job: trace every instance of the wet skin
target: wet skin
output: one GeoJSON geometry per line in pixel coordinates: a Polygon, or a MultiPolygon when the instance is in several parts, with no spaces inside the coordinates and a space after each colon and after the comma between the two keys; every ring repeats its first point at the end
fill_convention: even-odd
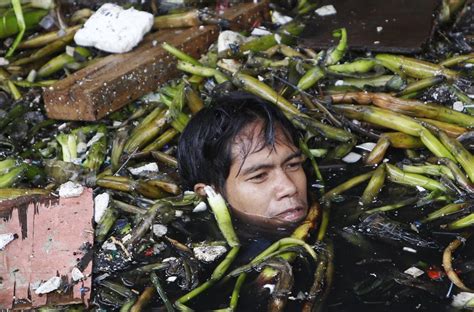
{"type": "Polygon", "coordinates": [[[307,190],[307,182],[305,173],[302,166],[304,159],[300,150],[285,137],[282,130],[277,128],[275,145],[262,147],[261,126],[258,122],[248,126],[235,138],[232,150],[232,162],[229,175],[226,180],[224,195],[231,207],[233,214],[241,221],[254,225],[261,229],[273,231],[280,230],[287,230],[293,228],[304,219],[308,211],[307,190]]]}

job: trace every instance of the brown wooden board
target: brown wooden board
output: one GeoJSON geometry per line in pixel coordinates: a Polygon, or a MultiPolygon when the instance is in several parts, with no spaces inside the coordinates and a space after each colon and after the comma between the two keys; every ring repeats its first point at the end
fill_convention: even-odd
{"type": "Polygon", "coordinates": [[[338,40],[333,38],[331,34],[334,29],[346,27],[348,36],[348,45],[351,50],[400,53],[416,53],[421,51],[424,45],[429,39],[432,33],[437,8],[442,4],[440,0],[393,0],[389,1],[371,0],[323,0],[320,5],[332,4],[338,12],[334,15],[320,16],[314,13],[312,19],[308,23],[299,41],[304,46],[319,50],[328,48],[337,44],[338,40]]]}
{"type": "MultiPolygon", "coordinates": [[[[207,50],[211,43],[217,40],[219,30],[217,26],[212,25],[182,29],[160,30],[147,36],[139,46],[130,53],[110,55],[56,83],[49,87],[44,89],[43,96],[45,107],[48,117],[53,119],[95,121],[148,93],[157,89],[160,84],[178,76],[179,72],[176,68],[176,59],[161,47],[161,42],[167,42],[193,56],[198,57],[207,50]]],[[[268,14],[268,7],[266,2],[256,4],[248,3],[238,5],[225,11],[223,17],[230,22],[231,29],[238,30],[248,29],[266,19],[268,14]]]]}
{"type": "Polygon", "coordinates": [[[59,305],[83,303],[87,304],[91,294],[91,282],[92,264],[90,252],[93,246],[93,230],[92,226],[93,210],[93,202],[92,189],[85,189],[79,197],[66,198],[32,197],[30,201],[19,201],[12,207],[13,200],[0,202],[0,212],[10,212],[0,218],[0,234],[14,233],[17,238],[8,244],[0,252],[0,310],[13,309],[25,309],[47,305],[59,305]],[[41,282],[44,282],[57,275],[62,278],[62,289],[45,294],[36,295],[35,290],[41,282]],[[75,267],[81,271],[85,278],[76,282],[72,280],[71,273],[75,267]]]}

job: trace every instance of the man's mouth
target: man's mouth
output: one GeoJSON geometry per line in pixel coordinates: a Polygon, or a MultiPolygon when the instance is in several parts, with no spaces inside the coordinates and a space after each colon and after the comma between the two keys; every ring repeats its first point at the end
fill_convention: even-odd
{"type": "Polygon", "coordinates": [[[294,207],[296,208],[291,208],[284,211],[276,216],[276,218],[289,222],[293,222],[298,221],[305,217],[306,211],[303,207],[294,207]]]}

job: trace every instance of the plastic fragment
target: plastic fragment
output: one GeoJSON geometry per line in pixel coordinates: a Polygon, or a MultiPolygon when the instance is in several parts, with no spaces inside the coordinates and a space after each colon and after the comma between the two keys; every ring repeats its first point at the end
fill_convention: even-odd
{"type": "Polygon", "coordinates": [[[130,173],[134,175],[140,175],[141,173],[148,172],[158,172],[158,165],[155,163],[150,163],[139,167],[133,168],[129,168],[130,173]]]}
{"type": "Polygon", "coordinates": [[[71,277],[73,281],[77,281],[81,280],[85,278],[84,274],[76,267],[74,267],[71,272],[71,277]]]}
{"type": "Polygon", "coordinates": [[[246,38],[240,34],[236,32],[232,31],[225,31],[221,32],[218,38],[217,45],[218,51],[219,53],[232,48],[233,46],[237,46],[244,42],[246,38]]]}
{"type": "Polygon", "coordinates": [[[65,183],[60,185],[59,190],[59,197],[64,198],[78,197],[79,196],[83,193],[84,189],[84,187],[80,184],[69,181],[65,183]]]}
{"type": "Polygon", "coordinates": [[[342,162],[343,161],[347,163],[354,163],[360,160],[362,156],[360,154],[352,152],[351,152],[347,154],[347,155],[342,158],[342,162]]]}
{"type": "Polygon", "coordinates": [[[107,208],[110,200],[110,195],[107,193],[102,193],[97,195],[94,199],[94,222],[99,223],[107,208]]]}
{"type": "Polygon", "coordinates": [[[424,271],[419,269],[419,268],[413,266],[404,271],[404,273],[408,274],[415,278],[416,278],[424,274],[424,271]]]}
{"type": "Polygon", "coordinates": [[[9,243],[15,239],[15,234],[13,233],[8,233],[4,234],[0,234],[0,250],[3,250],[9,243]]]}
{"type": "Polygon", "coordinates": [[[196,213],[197,212],[202,212],[207,210],[207,206],[205,202],[199,202],[195,207],[192,212],[196,213]]]}
{"type": "Polygon", "coordinates": [[[458,308],[462,308],[466,306],[470,301],[474,300],[474,293],[466,292],[461,292],[454,296],[453,295],[453,300],[451,304],[454,307],[458,308]]]}
{"type": "Polygon", "coordinates": [[[199,246],[201,247],[197,247],[193,248],[193,250],[195,257],[199,260],[203,262],[212,262],[224,254],[228,250],[223,246],[199,246]]]}
{"type": "Polygon", "coordinates": [[[61,282],[61,278],[57,276],[54,276],[47,281],[41,284],[35,291],[35,292],[37,295],[42,294],[46,294],[51,292],[54,291],[59,288],[61,282]]]}
{"type": "Polygon", "coordinates": [[[168,229],[165,225],[161,224],[154,224],[153,227],[153,232],[157,237],[161,237],[167,234],[168,229]]]}
{"type": "Polygon", "coordinates": [[[315,13],[319,15],[320,16],[324,16],[333,15],[337,13],[337,12],[334,6],[332,5],[325,5],[315,10],[315,13]]]}

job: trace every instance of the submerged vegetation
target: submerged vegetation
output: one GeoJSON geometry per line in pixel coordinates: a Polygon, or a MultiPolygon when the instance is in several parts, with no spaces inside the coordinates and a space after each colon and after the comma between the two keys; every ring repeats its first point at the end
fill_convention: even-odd
{"type": "MultiPolygon", "coordinates": [[[[12,7],[0,0],[0,36],[5,54],[0,71],[0,201],[57,193],[59,185],[71,181],[93,188],[95,198],[106,198],[104,213],[95,218],[94,270],[91,309],[102,310],[140,311],[152,305],[166,311],[219,310],[319,311],[324,309],[341,311],[402,309],[449,310],[454,297],[468,299],[452,304],[458,308],[474,309],[474,258],[471,234],[474,227],[474,106],[473,101],[472,2],[444,1],[435,35],[423,54],[407,56],[349,51],[350,29],[334,29],[335,46],[319,52],[296,44],[307,16],[316,6],[311,2],[299,1],[291,14],[296,18],[282,25],[268,23],[263,36],[245,36],[240,42],[230,42],[221,52],[215,44],[198,60],[164,42],[163,48],[179,60],[177,67],[184,75],[159,87],[156,91],[96,122],[69,122],[47,119],[42,104],[41,89],[100,59],[105,54],[93,48],[73,46],[73,35],[93,12],[85,7],[67,13],[13,0],[12,7]],[[176,142],[190,118],[216,96],[237,90],[249,92],[278,106],[304,135],[299,146],[308,159],[308,177],[321,211],[314,204],[304,222],[289,236],[273,240],[247,260],[238,258],[253,242],[237,235],[224,199],[207,188],[207,200],[182,188],[177,171],[176,142]],[[46,24],[45,15],[63,22],[60,33],[46,24]]],[[[206,21],[226,25],[208,11],[193,10],[155,17],[155,28],[194,26],[206,21]]],[[[284,9],[274,2],[273,11],[284,9]]]]}

